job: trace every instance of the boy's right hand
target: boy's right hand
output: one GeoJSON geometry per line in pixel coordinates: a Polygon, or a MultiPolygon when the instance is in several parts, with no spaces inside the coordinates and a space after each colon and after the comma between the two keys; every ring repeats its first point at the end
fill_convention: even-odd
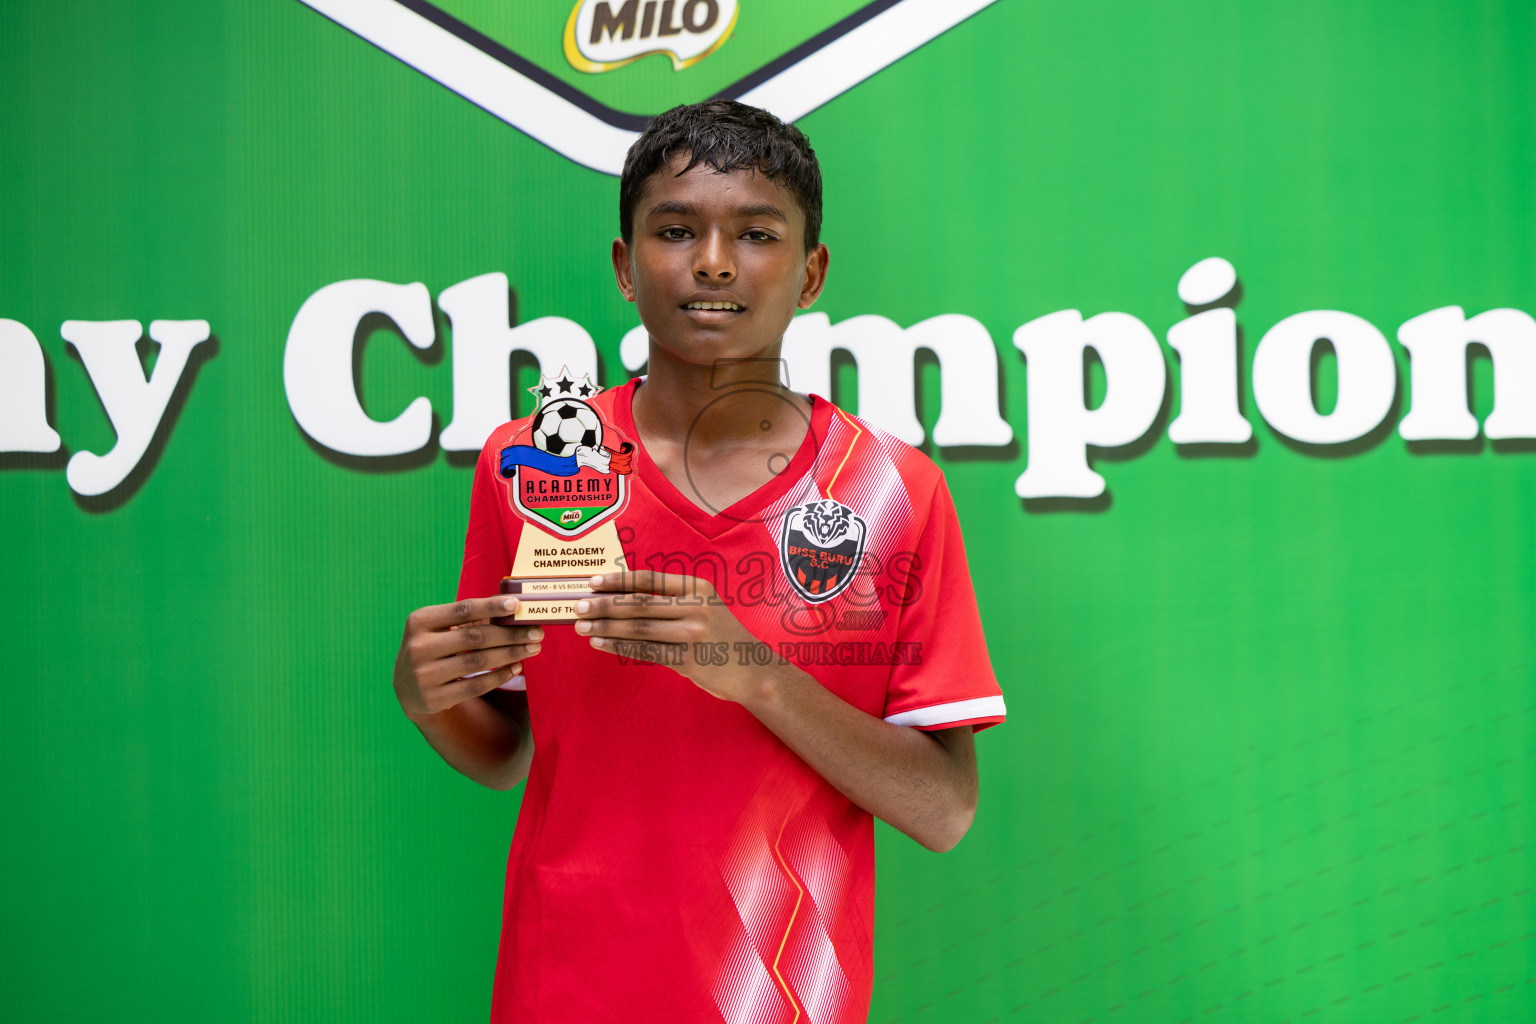
{"type": "Polygon", "coordinates": [[[394,669],[394,690],[406,715],[413,719],[432,715],[495,689],[522,672],[522,662],[540,651],[543,630],[537,626],[497,626],[490,619],[513,613],[519,605],[515,598],[493,597],[418,608],[407,617],[403,638],[394,669]]]}

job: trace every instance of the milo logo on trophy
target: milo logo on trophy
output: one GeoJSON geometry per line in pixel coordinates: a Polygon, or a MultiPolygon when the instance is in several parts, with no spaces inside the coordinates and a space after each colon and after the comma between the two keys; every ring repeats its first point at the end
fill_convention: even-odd
{"type": "Polygon", "coordinates": [[[499,472],[508,482],[513,504],[524,516],[564,537],[578,536],[615,515],[626,502],[634,443],[624,440],[587,400],[602,390],[587,374],[575,380],[564,366],[558,378],[542,377],[540,386],[528,389],[543,401],[527,427],[513,439],[517,442],[500,450],[499,472]]]}

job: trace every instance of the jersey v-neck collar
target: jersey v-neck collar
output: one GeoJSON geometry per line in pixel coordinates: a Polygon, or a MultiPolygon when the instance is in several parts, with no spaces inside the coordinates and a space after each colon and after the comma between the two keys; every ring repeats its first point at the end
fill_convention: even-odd
{"type": "Polygon", "coordinates": [[[724,510],[714,514],[701,507],[680,491],[655,463],[646,451],[633,417],[632,405],[634,396],[644,379],[640,376],[616,389],[613,411],[619,427],[637,446],[636,471],[653,497],[698,533],[708,538],[717,538],[739,524],[759,521],[764,511],[780,499],[815,467],[821,439],[826,439],[832,411],[831,403],[814,394],[809,396],[812,404],[809,428],[797,451],[784,471],[724,510]]]}

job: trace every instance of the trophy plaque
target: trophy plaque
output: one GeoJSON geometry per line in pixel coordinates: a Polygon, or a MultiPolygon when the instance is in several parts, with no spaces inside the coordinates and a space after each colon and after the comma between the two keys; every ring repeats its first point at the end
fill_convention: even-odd
{"type": "Polygon", "coordinates": [[[495,619],[496,624],[567,624],[576,622],[575,604],[580,600],[595,596],[591,589],[591,575],[624,570],[625,560],[615,526],[609,521],[580,538],[568,539],[553,536],[545,531],[525,525],[521,532],[511,574],[502,580],[500,593],[519,598],[519,609],[512,614],[495,619]]]}

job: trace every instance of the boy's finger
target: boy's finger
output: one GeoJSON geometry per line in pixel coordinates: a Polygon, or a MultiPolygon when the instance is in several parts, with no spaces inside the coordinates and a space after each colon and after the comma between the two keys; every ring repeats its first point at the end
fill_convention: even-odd
{"type": "Polygon", "coordinates": [[[637,592],[615,597],[598,596],[577,601],[575,607],[576,615],[582,619],[606,617],[627,618],[676,618],[686,614],[686,609],[679,604],[675,597],[637,592]]]}
{"type": "Polygon", "coordinates": [[[483,674],[461,680],[443,687],[442,692],[452,703],[459,703],[470,698],[482,696],[500,687],[511,679],[522,674],[523,668],[522,663],[514,663],[483,674]]]}
{"type": "Polygon", "coordinates": [[[412,642],[412,650],[420,663],[426,660],[442,659],[471,650],[481,650],[513,644],[536,643],[544,638],[544,630],[538,625],[498,626],[484,623],[449,630],[423,633],[412,642]]]}
{"type": "Polygon", "coordinates": [[[415,610],[407,620],[426,630],[444,630],[481,619],[489,619],[510,614],[516,611],[518,606],[517,598],[499,597],[468,599],[447,604],[428,606],[415,610]]]}
{"type": "Polygon", "coordinates": [[[684,644],[655,641],[643,641],[611,638],[607,637],[592,637],[591,644],[595,649],[614,654],[632,660],[672,666],[683,665],[688,647],[684,644]]]}
{"type": "Polygon", "coordinates": [[[579,620],[575,625],[575,632],[580,636],[596,637],[620,640],[651,641],[670,644],[687,644],[692,636],[689,625],[673,620],[654,618],[632,618],[628,619],[615,619],[579,620]]]}
{"type": "Polygon", "coordinates": [[[652,570],[640,570],[632,572],[612,572],[593,576],[591,582],[593,589],[614,592],[639,592],[676,597],[694,596],[710,585],[707,582],[691,576],[663,573],[652,570]]]}
{"type": "Polygon", "coordinates": [[[435,680],[443,682],[447,686],[453,685],[452,681],[472,676],[477,678],[482,674],[494,669],[498,669],[515,662],[520,662],[537,654],[541,647],[540,643],[514,645],[466,652],[437,662],[430,668],[430,676],[435,680]]]}

